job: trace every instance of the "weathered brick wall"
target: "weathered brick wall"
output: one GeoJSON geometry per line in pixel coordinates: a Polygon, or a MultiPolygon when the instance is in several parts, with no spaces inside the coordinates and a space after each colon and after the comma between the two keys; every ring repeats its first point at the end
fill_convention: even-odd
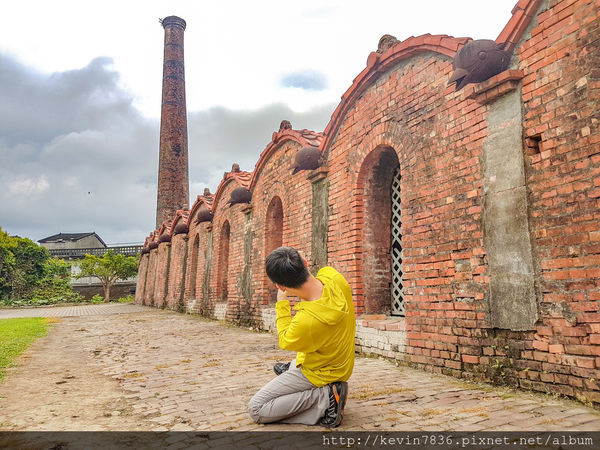
{"type": "Polygon", "coordinates": [[[171,242],[160,242],[157,251],[157,257],[155,281],[153,298],[155,307],[163,307],[165,303],[167,291],[167,285],[169,277],[169,271],[171,251],[171,242]]]}
{"type": "Polygon", "coordinates": [[[481,106],[460,100],[461,95],[446,87],[451,69],[451,59],[438,53],[428,52],[414,55],[386,71],[362,95],[353,106],[329,151],[330,186],[330,256],[332,264],[348,275],[355,294],[357,312],[386,313],[390,306],[374,301],[391,283],[389,264],[381,264],[390,248],[389,199],[392,172],[399,166],[401,178],[403,286],[406,303],[407,352],[410,362],[436,371],[460,375],[462,356],[472,342],[468,328],[485,328],[483,313],[478,317],[477,310],[482,311],[487,279],[481,228],[481,173],[479,159],[485,131],[479,129],[483,119],[481,106]],[[388,185],[386,193],[381,185],[381,179],[388,185]],[[334,244],[346,242],[344,246],[334,244]]]}
{"type": "Polygon", "coordinates": [[[203,247],[200,244],[203,227],[196,223],[196,216],[190,221],[190,229],[188,237],[188,256],[186,262],[186,271],[184,297],[184,301],[186,306],[186,310],[192,312],[194,308],[189,305],[194,304],[198,298],[197,293],[197,280],[202,277],[202,266],[199,262],[199,256],[203,247]]]}
{"type": "Polygon", "coordinates": [[[151,306],[155,304],[154,299],[154,295],[155,279],[157,275],[156,267],[157,263],[158,248],[155,248],[149,251],[147,275],[145,279],[144,290],[144,299],[143,304],[146,305],[151,306]]]}
{"type": "Polygon", "coordinates": [[[136,285],[135,302],[137,304],[144,304],[144,290],[147,286],[146,281],[147,274],[149,261],[149,253],[145,252],[140,256],[140,260],[138,268],[138,277],[136,285]]]}
{"type": "MultiPolygon", "coordinates": [[[[244,237],[246,220],[246,215],[242,210],[246,206],[242,204],[236,204],[232,206],[228,204],[232,191],[241,186],[236,180],[231,178],[220,186],[217,192],[214,205],[213,235],[212,258],[210,284],[210,300],[212,304],[221,303],[227,303],[227,318],[231,320],[237,320],[244,305],[240,284],[244,268],[244,237]]],[[[197,275],[197,286],[201,281],[197,275]]]]}
{"type": "Polygon", "coordinates": [[[302,171],[292,175],[292,165],[296,153],[302,146],[294,140],[286,140],[273,151],[265,161],[261,171],[257,176],[257,181],[253,188],[253,222],[252,287],[254,300],[259,306],[255,308],[255,319],[262,320],[261,310],[273,308],[276,298],[276,290],[265,274],[265,260],[270,252],[281,245],[290,246],[302,251],[309,260],[311,259],[311,184],[306,178],[306,172],[302,171]]]}
{"type": "Polygon", "coordinates": [[[173,234],[171,242],[171,250],[168,273],[168,280],[166,302],[166,306],[171,309],[183,310],[184,279],[185,275],[188,246],[188,239],[187,234],[182,233],[180,234],[173,234]]]}
{"type": "MultiPolygon", "coordinates": [[[[413,56],[381,75],[352,105],[329,148],[330,192],[330,257],[334,265],[350,276],[359,311],[386,312],[386,306],[372,301],[382,297],[391,275],[383,263],[390,246],[376,230],[389,230],[388,200],[380,186],[391,171],[381,172],[381,167],[396,167],[390,148],[397,154],[402,178],[402,233],[404,285],[407,304],[408,360],[423,368],[459,376],[467,376],[600,400],[597,382],[599,348],[597,344],[598,298],[598,203],[597,116],[598,112],[597,77],[597,56],[598,11],[591,1],[539,3],[540,15],[518,48],[518,68],[524,71],[522,90],[523,124],[527,145],[519,144],[518,152],[529,152],[526,168],[530,202],[526,207],[531,224],[533,256],[538,265],[533,301],[542,300],[539,309],[541,325],[508,329],[492,328],[497,308],[514,306],[506,299],[490,302],[489,265],[490,251],[501,251],[484,246],[482,177],[485,169],[484,144],[501,138],[497,135],[488,136],[492,110],[499,105],[481,104],[445,88],[451,61],[436,54],[413,56]]],[[[520,199],[498,205],[515,214],[520,199]]]]}
{"type": "MultiPolygon", "coordinates": [[[[389,219],[391,176],[396,168],[400,167],[402,200],[402,234],[404,291],[408,307],[407,320],[413,320],[416,327],[422,326],[421,312],[451,318],[453,314],[445,315],[442,309],[452,309],[453,294],[464,297],[463,288],[470,288],[470,298],[483,300],[483,289],[471,282],[483,282],[482,234],[480,227],[481,207],[477,189],[480,184],[478,141],[482,140],[483,132],[473,133],[466,123],[476,126],[482,119],[477,107],[461,104],[451,89],[446,87],[451,68],[451,59],[431,51],[415,55],[383,73],[352,107],[329,150],[330,196],[329,254],[332,265],[340,268],[355,288],[357,313],[388,312],[389,306],[377,303],[365,304],[365,289],[370,289],[371,298],[387,287],[391,280],[388,262],[381,271],[381,261],[390,248],[389,219]],[[468,273],[456,276],[455,261],[468,269],[468,273]]],[[[475,313],[452,311],[464,319],[475,319],[475,313]]]]}
{"type": "Polygon", "coordinates": [[[600,370],[600,131],[598,126],[600,89],[600,9],[597,1],[552,1],[543,5],[526,39],[518,49],[518,68],[523,70],[522,91],[528,186],[531,212],[530,224],[534,243],[541,301],[539,308],[540,319],[534,333],[530,333],[520,356],[524,361],[519,367],[520,385],[526,387],[583,396],[600,403],[599,382],[600,370]]]}
{"type": "Polygon", "coordinates": [[[185,299],[187,311],[205,314],[211,316],[210,312],[214,307],[210,294],[209,289],[211,266],[210,264],[211,260],[212,245],[211,238],[213,225],[207,222],[193,225],[192,233],[189,242],[188,240],[189,255],[187,263],[187,269],[185,299]]]}
{"type": "MultiPolygon", "coordinates": [[[[566,394],[600,402],[597,380],[600,375],[600,220],[600,162],[598,120],[599,77],[598,4],[593,1],[519,0],[512,19],[496,41],[516,47],[509,70],[457,92],[448,84],[456,51],[469,40],[427,35],[406,40],[369,56],[367,66],[344,96],[325,131],[321,149],[326,163],[320,170],[290,175],[295,153],[306,144],[298,131],[280,129],[260,158],[253,174],[233,171],[225,175],[212,206],[213,222],[196,224],[190,215],[184,297],[187,310],[233,321],[273,328],[272,292],[264,271],[265,256],[279,243],[299,248],[317,267],[327,262],[343,272],[352,286],[358,320],[357,342],[359,350],[387,355],[431,371],[566,394]],[[390,313],[390,259],[391,183],[397,169],[400,175],[402,267],[402,287],[406,305],[406,318],[380,318],[390,313]],[[242,185],[252,188],[252,205],[226,205],[233,190],[242,185]]],[[[152,249],[148,255],[143,299],[146,304],[160,304],[160,284],[165,256],[152,249]]],[[[182,265],[172,249],[171,274],[182,265]]]]}

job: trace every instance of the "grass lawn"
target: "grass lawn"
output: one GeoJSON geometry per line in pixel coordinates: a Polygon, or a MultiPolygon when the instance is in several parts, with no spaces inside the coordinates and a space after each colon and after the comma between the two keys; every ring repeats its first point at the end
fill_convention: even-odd
{"type": "Polygon", "coordinates": [[[49,322],[47,318],[17,318],[13,319],[0,319],[0,383],[3,379],[5,374],[5,368],[10,366],[15,358],[20,354],[33,342],[40,337],[46,335],[49,322]]]}

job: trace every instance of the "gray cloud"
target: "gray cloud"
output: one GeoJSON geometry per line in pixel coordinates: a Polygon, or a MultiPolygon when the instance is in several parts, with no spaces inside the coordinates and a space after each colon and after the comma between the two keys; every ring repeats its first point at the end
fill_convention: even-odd
{"type": "Polygon", "coordinates": [[[293,87],[308,90],[313,90],[317,91],[327,89],[327,82],[326,78],[322,73],[312,70],[302,70],[283,75],[280,82],[283,87],[293,87]]]}
{"type": "Polygon", "coordinates": [[[158,123],[142,117],[132,105],[133,96],[118,86],[119,75],[109,67],[112,62],[109,58],[98,58],[82,69],[46,75],[38,73],[5,56],[0,55],[0,95],[3,100],[0,104],[0,225],[11,233],[38,239],[59,232],[97,231],[108,242],[142,240],[148,224],[152,224],[156,177],[151,176],[156,166],[158,142],[158,123]]]}
{"type": "Polygon", "coordinates": [[[274,131],[278,131],[282,120],[290,120],[294,129],[309,129],[321,132],[327,124],[336,104],[325,105],[302,113],[293,111],[284,104],[272,104],[257,110],[230,110],[223,108],[213,108],[205,111],[188,114],[190,173],[191,192],[195,192],[194,196],[201,193],[204,187],[209,187],[214,193],[225,171],[231,170],[232,163],[239,163],[242,170],[252,171],[260,154],[268,144],[274,131]]]}
{"type": "MultiPolygon", "coordinates": [[[[119,74],[110,68],[111,59],[99,57],[81,69],[47,75],[35,71],[0,53],[0,193],[0,226],[6,231],[36,240],[60,232],[95,231],[108,243],[141,241],[153,229],[155,220],[159,122],[145,118],[133,107],[131,94],[119,86],[119,74]]],[[[231,170],[231,163],[238,162],[243,170],[252,170],[260,154],[283,119],[290,120],[295,128],[324,129],[335,106],[328,105],[303,113],[292,112],[286,105],[274,104],[258,110],[236,111],[220,108],[188,113],[191,198],[195,197],[206,186],[215,191],[224,171],[231,170]]]]}

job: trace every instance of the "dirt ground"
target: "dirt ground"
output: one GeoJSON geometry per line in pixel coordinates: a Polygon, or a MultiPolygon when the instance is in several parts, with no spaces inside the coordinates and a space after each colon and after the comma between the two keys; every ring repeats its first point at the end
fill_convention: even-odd
{"type": "MultiPolygon", "coordinates": [[[[4,382],[0,387],[0,429],[5,430],[111,430],[137,430],[148,429],[141,417],[137,417],[132,411],[118,381],[101,373],[101,365],[82,347],[65,344],[72,337],[73,327],[64,327],[59,324],[52,324],[47,336],[36,341],[18,360],[18,366],[9,369],[4,382]]],[[[60,322],[75,320],[70,318],[52,320],[60,322]]],[[[82,333],[76,329],[75,333],[82,333]]]]}

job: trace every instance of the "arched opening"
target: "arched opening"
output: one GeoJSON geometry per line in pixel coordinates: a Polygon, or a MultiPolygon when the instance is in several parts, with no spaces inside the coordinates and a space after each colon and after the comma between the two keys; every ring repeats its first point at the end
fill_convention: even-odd
{"type": "Polygon", "coordinates": [[[228,296],[229,249],[230,241],[230,226],[228,221],[225,221],[221,229],[219,241],[219,267],[217,279],[217,296],[219,300],[226,301],[228,296]]]}
{"type": "MultiPolygon", "coordinates": [[[[275,249],[283,245],[283,210],[281,198],[275,195],[270,202],[267,208],[265,223],[265,258],[275,249]]],[[[277,290],[271,281],[265,275],[265,282],[264,291],[266,294],[265,299],[267,303],[276,301],[277,294],[277,290]]]]}
{"type": "Polygon", "coordinates": [[[197,280],[198,264],[199,242],[199,236],[200,235],[196,234],[192,247],[191,252],[190,279],[190,290],[192,293],[194,299],[198,298],[197,280]]]}
{"type": "Polygon", "coordinates": [[[400,186],[399,161],[395,151],[390,147],[378,147],[365,158],[359,174],[359,193],[363,224],[362,278],[364,289],[364,303],[365,313],[399,314],[398,298],[402,298],[400,204],[400,186]]]}

